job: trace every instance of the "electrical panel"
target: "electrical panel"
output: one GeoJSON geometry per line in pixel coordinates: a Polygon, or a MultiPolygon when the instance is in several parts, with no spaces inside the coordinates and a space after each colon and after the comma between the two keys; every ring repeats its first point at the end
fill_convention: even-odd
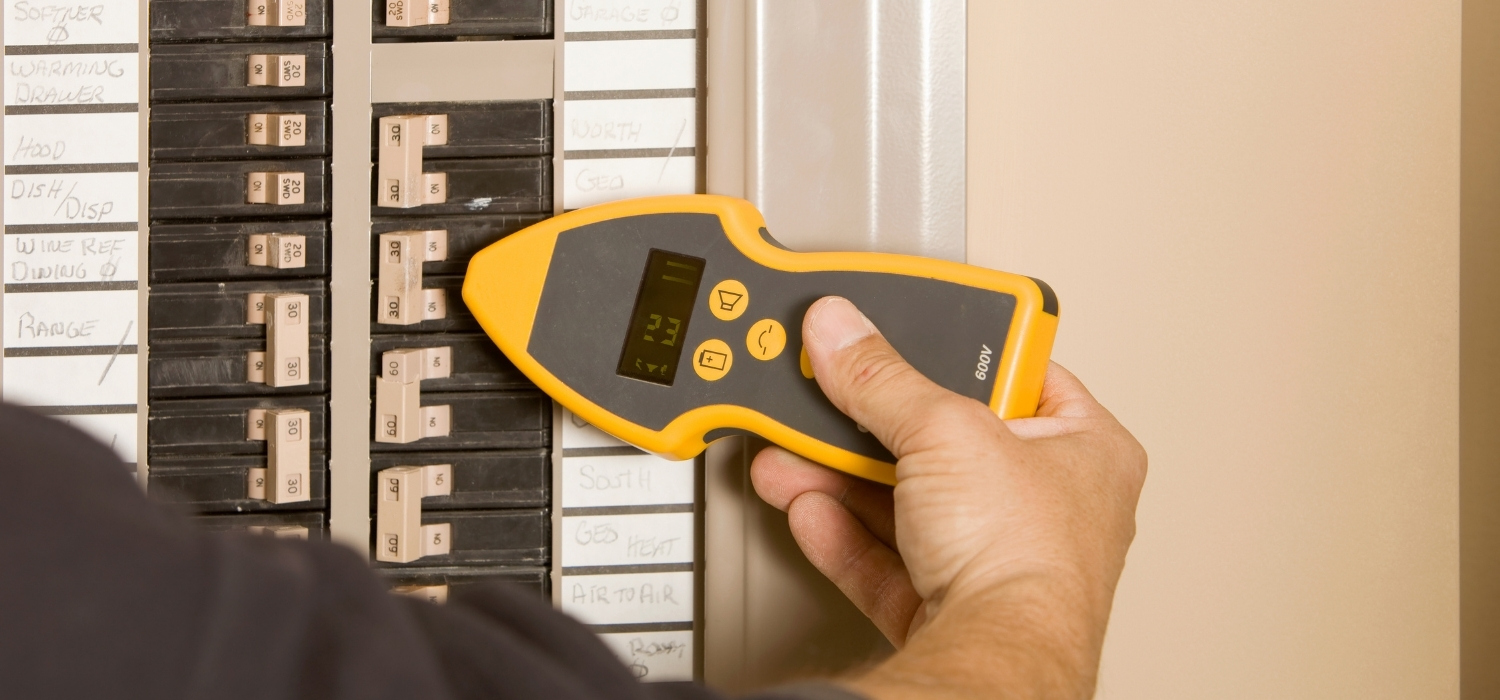
{"type": "Polygon", "coordinates": [[[702,16],[696,0],[647,0],[627,6],[542,0],[372,0],[368,16],[325,0],[151,0],[107,6],[85,20],[33,21],[18,0],[5,0],[7,12],[5,269],[0,389],[6,398],[57,416],[103,439],[137,470],[150,497],[189,510],[203,529],[339,542],[362,551],[394,591],[442,604],[453,587],[502,580],[535,591],[592,626],[644,680],[690,680],[701,666],[701,465],[665,461],[614,440],[558,409],[484,335],[460,295],[469,260],[478,250],[557,213],[614,199],[702,191],[702,16]]]}

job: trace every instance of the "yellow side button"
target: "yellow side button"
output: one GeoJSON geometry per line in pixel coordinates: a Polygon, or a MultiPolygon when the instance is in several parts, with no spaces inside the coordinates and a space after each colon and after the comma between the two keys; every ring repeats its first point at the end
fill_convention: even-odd
{"type": "Polygon", "coordinates": [[[801,350],[799,362],[802,375],[808,379],[813,379],[815,376],[806,347],[804,345],[801,350]]]}
{"type": "Polygon", "coordinates": [[[748,306],[749,299],[746,287],[737,280],[727,279],[716,284],[709,293],[708,302],[712,314],[721,321],[732,321],[742,315],[748,306]]]}
{"type": "Polygon", "coordinates": [[[701,343],[694,352],[691,359],[694,370],[699,377],[706,381],[715,381],[726,375],[732,367],[732,352],[728,344],[721,340],[715,339],[708,339],[701,343]]]}
{"type": "Polygon", "coordinates": [[[762,319],[751,326],[746,338],[746,346],[752,357],[764,361],[768,361],[780,355],[786,345],[786,335],[782,324],[772,319],[762,319]]]}

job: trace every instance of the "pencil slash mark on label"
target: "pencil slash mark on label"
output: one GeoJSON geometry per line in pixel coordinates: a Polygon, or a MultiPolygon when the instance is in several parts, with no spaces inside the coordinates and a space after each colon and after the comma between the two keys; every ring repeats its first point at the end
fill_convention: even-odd
{"type": "Polygon", "coordinates": [[[72,195],[78,183],[79,182],[74,181],[67,194],[60,200],[57,208],[55,208],[53,214],[54,216],[61,212],[72,195]]]}
{"type": "Polygon", "coordinates": [[[676,149],[680,143],[681,138],[685,131],[687,121],[685,118],[681,124],[677,135],[672,145],[664,159],[663,166],[659,174],[657,184],[660,184],[664,178],[665,172],[676,149]]]}
{"type": "Polygon", "coordinates": [[[124,345],[130,331],[133,326],[133,321],[129,321],[124,333],[121,338],[104,369],[96,385],[97,386],[101,385],[107,376],[124,345]]]}

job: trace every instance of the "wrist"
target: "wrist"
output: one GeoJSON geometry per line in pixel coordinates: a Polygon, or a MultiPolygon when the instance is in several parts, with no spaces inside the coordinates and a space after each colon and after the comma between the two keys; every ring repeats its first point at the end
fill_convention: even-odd
{"type": "Polygon", "coordinates": [[[926,624],[909,638],[905,648],[866,673],[846,683],[874,699],[917,697],[1089,698],[1092,694],[1109,606],[1075,578],[1027,572],[990,586],[952,589],[930,610],[926,624]]]}

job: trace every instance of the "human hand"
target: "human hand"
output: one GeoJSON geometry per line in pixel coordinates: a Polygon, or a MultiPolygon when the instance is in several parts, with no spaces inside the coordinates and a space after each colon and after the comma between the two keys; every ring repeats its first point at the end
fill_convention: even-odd
{"type": "Polygon", "coordinates": [[[940,687],[995,691],[995,683],[1048,689],[1048,694],[1082,698],[1091,693],[1113,594],[1134,530],[1134,511],[1147,468],[1145,451],[1069,372],[1054,364],[1048,369],[1037,417],[1002,421],[987,406],[937,386],[903,361],[868,320],[845,299],[830,297],[814,303],[805,316],[803,338],[819,384],[837,407],[871,432],[898,457],[895,489],[836,472],[773,446],[762,451],[752,465],[751,479],[762,499],[788,513],[791,532],[805,554],[903,651],[854,684],[865,692],[887,697],[906,681],[930,695],[940,687]]]}

